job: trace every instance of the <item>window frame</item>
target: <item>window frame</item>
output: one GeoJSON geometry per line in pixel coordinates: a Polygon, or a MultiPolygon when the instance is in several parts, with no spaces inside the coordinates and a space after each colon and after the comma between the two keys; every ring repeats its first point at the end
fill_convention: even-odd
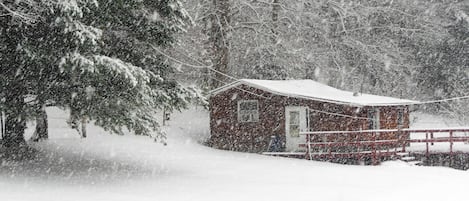
{"type": "Polygon", "coordinates": [[[368,129],[371,130],[379,130],[380,128],[380,112],[379,108],[371,108],[368,112],[368,116],[369,122],[368,129]]]}
{"type": "Polygon", "coordinates": [[[397,108],[397,112],[396,116],[397,114],[396,119],[398,128],[402,128],[404,125],[405,120],[404,122],[404,120],[405,116],[404,118],[405,109],[403,108],[397,108]]]}
{"type": "Polygon", "coordinates": [[[259,122],[259,101],[257,100],[239,100],[237,103],[237,116],[238,122],[242,123],[259,122]],[[256,103],[256,109],[254,110],[241,110],[241,104],[243,104],[244,103],[256,103]],[[248,120],[244,120],[243,115],[249,115],[249,116],[248,120]],[[243,111],[245,112],[242,112],[243,111]]]}

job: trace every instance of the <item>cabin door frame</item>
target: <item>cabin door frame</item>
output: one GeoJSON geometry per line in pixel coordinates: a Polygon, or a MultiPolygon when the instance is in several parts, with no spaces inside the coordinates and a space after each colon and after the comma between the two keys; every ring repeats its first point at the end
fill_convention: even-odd
{"type": "Polygon", "coordinates": [[[286,139],[285,146],[285,150],[291,152],[297,151],[304,150],[299,148],[299,143],[305,143],[306,139],[304,135],[299,135],[299,131],[307,131],[309,127],[309,114],[307,107],[293,106],[286,106],[285,109],[285,141],[286,139]]]}

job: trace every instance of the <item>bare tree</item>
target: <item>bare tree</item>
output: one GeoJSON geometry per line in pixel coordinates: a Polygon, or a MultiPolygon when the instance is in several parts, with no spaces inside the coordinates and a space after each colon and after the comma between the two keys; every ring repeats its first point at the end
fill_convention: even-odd
{"type": "Polygon", "coordinates": [[[212,84],[211,88],[217,88],[224,85],[229,81],[226,76],[229,72],[230,50],[230,34],[231,30],[230,1],[228,0],[212,0],[213,8],[214,9],[210,16],[210,40],[212,47],[212,63],[214,67],[215,71],[215,75],[212,84]]]}
{"type": "MultiPolygon", "coordinates": [[[[241,78],[279,79],[286,78],[296,79],[311,78],[330,85],[347,90],[412,98],[419,86],[415,85],[417,72],[424,67],[424,62],[420,61],[421,53],[438,43],[448,36],[447,20],[443,19],[439,13],[450,12],[448,7],[454,7],[452,14],[461,21],[467,21],[467,12],[462,5],[467,4],[460,0],[449,5],[447,0],[437,1],[417,0],[411,4],[405,0],[382,1],[378,0],[363,1],[349,0],[294,0],[290,1],[270,0],[240,0],[230,2],[229,23],[226,29],[220,30],[225,26],[211,26],[207,35],[211,38],[210,51],[221,53],[212,59],[214,67],[219,68],[226,74],[241,78]],[[213,41],[223,41],[223,43],[213,43],[213,41]]],[[[197,25],[206,16],[220,16],[221,1],[212,1],[213,7],[193,7],[192,13],[204,13],[196,10],[196,8],[203,10],[207,13],[195,19],[197,25]]],[[[210,26],[219,21],[220,17],[210,18],[210,26]]],[[[215,77],[216,79],[227,83],[226,76],[215,77]]],[[[200,55],[199,60],[207,60],[208,56],[200,55]]],[[[202,25],[198,29],[205,29],[202,25]]],[[[197,37],[191,40],[198,41],[197,37]]]]}

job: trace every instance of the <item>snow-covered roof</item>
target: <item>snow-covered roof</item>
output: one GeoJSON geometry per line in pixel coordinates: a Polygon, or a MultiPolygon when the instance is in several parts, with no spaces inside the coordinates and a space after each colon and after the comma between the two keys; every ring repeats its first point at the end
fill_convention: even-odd
{"type": "Polygon", "coordinates": [[[226,90],[243,84],[270,92],[274,94],[291,97],[310,99],[319,101],[360,106],[377,106],[400,105],[409,105],[419,103],[418,101],[409,100],[361,93],[355,97],[353,92],[346,91],[334,88],[324,84],[311,80],[266,80],[246,79],[242,79],[219,88],[212,91],[213,95],[217,94],[226,90]]]}

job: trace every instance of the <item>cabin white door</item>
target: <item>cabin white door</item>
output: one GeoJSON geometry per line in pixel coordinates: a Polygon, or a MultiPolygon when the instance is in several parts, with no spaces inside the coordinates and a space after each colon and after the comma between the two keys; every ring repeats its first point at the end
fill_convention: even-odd
{"type": "Polygon", "coordinates": [[[285,108],[286,142],[286,151],[291,151],[291,152],[300,150],[298,145],[301,143],[305,143],[305,135],[299,135],[299,131],[306,131],[308,127],[307,107],[297,107],[289,106],[285,108]]]}

